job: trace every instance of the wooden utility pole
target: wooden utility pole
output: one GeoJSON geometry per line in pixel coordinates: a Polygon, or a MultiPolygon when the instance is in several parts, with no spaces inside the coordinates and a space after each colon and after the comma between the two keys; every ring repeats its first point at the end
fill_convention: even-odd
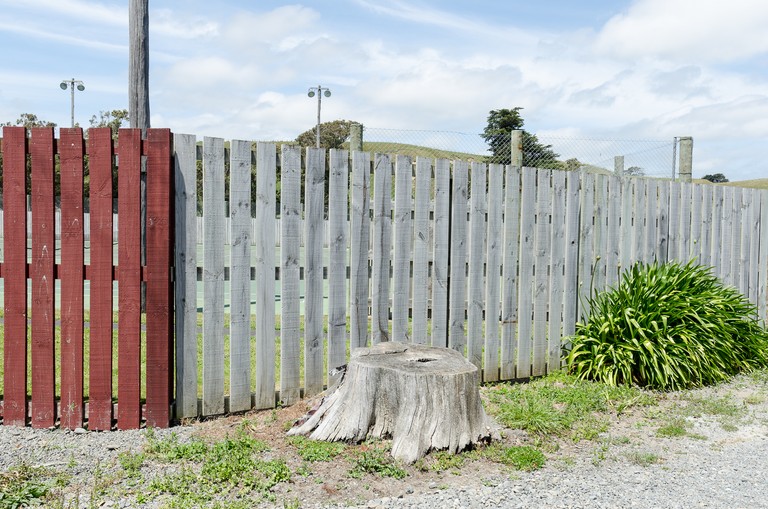
{"type": "MultiPolygon", "coordinates": [[[[147,130],[150,126],[149,91],[149,29],[148,0],[130,0],[129,5],[129,112],[130,128],[142,128],[142,138],[146,137],[147,130]]],[[[146,158],[142,156],[141,165],[141,240],[142,252],[141,259],[143,265],[146,261],[146,158]]],[[[146,301],[146,285],[142,284],[141,310],[145,311],[146,301]]]]}
{"type": "Polygon", "coordinates": [[[145,131],[150,125],[149,90],[149,31],[148,0],[130,0],[129,9],[129,107],[130,127],[139,128],[145,131]]]}

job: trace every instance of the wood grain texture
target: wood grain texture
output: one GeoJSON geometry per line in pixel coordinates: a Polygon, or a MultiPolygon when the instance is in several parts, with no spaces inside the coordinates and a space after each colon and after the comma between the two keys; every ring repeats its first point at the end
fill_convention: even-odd
{"type": "Polygon", "coordinates": [[[450,349],[391,342],[384,342],[353,352],[341,383],[326,395],[319,407],[305,422],[289,430],[289,435],[307,435],[314,440],[359,442],[369,438],[392,437],[392,457],[411,464],[430,450],[445,450],[454,454],[491,436],[494,431],[483,409],[479,392],[479,370],[457,352],[450,349]]]}
{"type": "Polygon", "coordinates": [[[376,153],[374,163],[373,213],[372,226],[372,263],[371,286],[371,340],[373,344],[390,340],[389,319],[391,240],[392,222],[391,216],[392,164],[389,155],[376,153]]]}
{"type": "Polygon", "coordinates": [[[520,249],[520,226],[522,213],[520,209],[521,191],[521,169],[507,164],[505,169],[504,226],[504,245],[502,279],[503,277],[501,318],[502,324],[501,355],[501,379],[510,379],[516,377],[516,359],[518,344],[517,332],[518,326],[518,295],[519,291],[518,264],[520,249]]]}
{"type": "Polygon", "coordinates": [[[521,378],[527,378],[531,376],[533,331],[533,290],[534,279],[533,270],[535,263],[536,179],[536,168],[526,168],[522,169],[521,213],[519,247],[519,272],[518,317],[519,321],[518,334],[517,364],[516,377],[521,378]]]}
{"type": "Polygon", "coordinates": [[[82,427],[84,420],[84,403],[83,399],[84,371],[84,254],[83,172],[84,142],[82,129],[78,128],[71,129],[61,128],[59,141],[61,192],[61,257],[60,282],[61,294],[68,297],[61,299],[61,361],[60,424],[62,428],[71,429],[82,427]]]}
{"type": "Polygon", "coordinates": [[[566,173],[561,171],[552,171],[551,226],[551,246],[549,284],[548,323],[548,331],[547,372],[550,373],[561,369],[561,352],[563,332],[563,299],[565,287],[566,227],[566,173]]]}
{"type": "MultiPolygon", "coordinates": [[[[349,163],[349,151],[332,149],[329,155],[329,233],[330,237],[329,250],[328,284],[329,288],[328,303],[328,369],[332,370],[346,364],[347,326],[347,281],[346,276],[347,262],[348,228],[347,217],[348,213],[349,163]]],[[[340,375],[329,376],[329,386],[337,381],[340,375]]]]}
{"type": "Polygon", "coordinates": [[[323,390],[324,381],[323,292],[323,266],[324,208],[325,170],[325,149],[308,148],[306,153],[305,188],[304,202],[305,210],[305,235],[304,239],[305,253],[305,324],[304,337],[305,395],[311,396],[323,390]]]}
{"type": "Polygon", "coordinates": [[[33,308],[31,323],[31,340],[32,380],[31,425],[36,428],[47,428],[54,425],[56,418],[55,391],[55,345],[54,341],[55,303],[55,285],[54,266],[55,262],[54,211],[54,161],[53,128],[32,128],[30,141],[32,190],[31,198],[32,208],[32,250],[30,270],[33,308]]]}
{"type": "Polygon", "coordinates": [[[413,206],[411,202],[412,182],[412,162],[410,157],[398,155],[395,160],[395,196],[393,226],[393,260],[392,265],[393,281],[392,304],[392,338],[396,341],[407,343],[411,341],[409,330],[410,276],[410,261],[412,250],[413,223],[411,217],[413,206]]]}
{"type": "Polygon", "coordinates": [[[419,156],[416,161],[416,174],[415,178],[413,236],[412,235],[413,251],[412,306],[412,341],[417,344],[428,344],[428,310],[430,229],[429,224],[431,174],[432,169],[430,160],[419,156]]]}
{"type": "Polygon", "coordinates": [[[488,168],[488,209],[486,261],[487,265],[485,295],[485,330],[483,360],[483,381],[495,381],[499,379],[500,326],[501,278],[501,269],[503,254],[503,190],[504,168],[501,164],[490,164],[488,168]]]}
{"type": "Polygon", "coordinates": [[[89,430],[110,430],[112,426],[113,412],[112,400],[113,386],[112,378],[113,358],[113,215],[113,181],[112,164],[114,153],[111,128],[99,128],[89,130],[88,145],[90,184],[90,327],[89,350],[89,411],[88,426],[89,430]]]}
{"type": "Polygon", "coordinates": [[[350,348],[366,346],[368,342],[369,290],[370,198],[370,154],[363,152],[352,152],[352,171],[350,225],[350,297],[349,310],[351,331],[350,340],[350,348]]]}
{"type": "Polygon", "coordinates": [[[575,172],[567,172],[566,177],[565,234],[565,248],[563,298],[563,337],[574,335],[578,312],[579,282],[578,278],[579,264],[579,234],[580,230],[579,223],[580,204],[579,197],[581,192],[579,174],[575,172]]]}
{"type": "Polygon", "coordinates": [[[466,317],[466,272],[468,232],[467,216],[469,195],[468,180],[469,163],[461,161],[454,161],[451,200],[450,266],[448,347],[465,355],[466,343],[465,321],[466,317]]]}
{"type": "Polygon", "coordinates": [[[434,176],[435,187],[434,194],[434,205],[433,247],[432,256],[433,261],[431,285],[432,289],[432,332],[430,340],[431,346],[448,346],[448,289],[449,273],[448,260],[450,249],[450,208],[451,174],[450,162],[446,159],[437,159],[435,163],[434,176]]]}
{"type": "Polygon", "coordinates": [[[4,342],[3,365],[3,425],[25,426],[27,418],[27,364],[28,360],[27,347],[28,326],[27,321],[27,233],[26,170],[27,136],[25,127],[3,127],[2,153],[3,157],[4,253],[3,268],[4,288],[4,342]]]}
{"type": "Polygon", "coordinates": [[[141,298],[141,192],[140,188],[142,143],[140,129],[120,129],[117,154],[119,162],[118,175],[118,206],[120,222],[118,236],[118,261],[119,265],[118,298],[119,315],[118,324],[118,404],[117,429],[134,429],[140,426],[141,298]]]}
{"type": "Polygon", "coordinates": [[[484,277],[485,259],[487,198],[486,194],[487,168],[485,164],[477,162],[471,162],[471,171],[470,213],[469,234],[467,300],[467,357],[469,361],[482,370],[484,341],[483,324],[483,316],[485,308],[485,282],[484,277]]]}
{"type": "Polygon", "coordinates": [[[175,326],[176,345],[175,350],[176,373],[175,416],[178,418],[198,416],[198,412],[197,296],[197,240],[196,139],[194,135],[182,134],[174,134],[174,157],[175,171],[174,175],[175,211],[175,326]]]}
{"type": "Polygon", "coordinates": [[[203,402],[203,415],[213,415],[225,413],[224,386],[224,368],[225,364],[224,351],[224,275],[225,188],[224,140],[220,138],[205,137],[203,143],[203,211],[204,217],[203,240],[203,290],[205,301],[203,308],[203,402]]]}
{"type": "Polygon", "coordinates": [[[171,206],[173,191],[172,185],[171,134],[169,129],[148,129],[147,134],[146,246],[147,283],[146,304],[146,424],[151,427],[166,428],[170,425],[170,398],[172,391],[173,364],[172,355],[173,348],[172,317],[173,295],[171,277],[173,230],[173,212],[171,206]]]}
{"type": "Polygon", "coordinates": [[[533,313],[533,343],[532,376],[540,376],[545,374],[548,357],[548,320],[549,286],[549,267],[551,260],[551,221],[550,217],[551,209],[551,170],[539,168],[536,172],[535,231],[534,250],[533,313]]]}
{"type": "Polygon", "coordinates": [[[256,285],[255,304],[254,308],[256,329],[255,334],[256,363],[255,384],[255,409],[273,408],[276,402],[275,393],[276,380],[275,365],[276,355],[275,300],[275,271],[276,257],[274,248],[276,241],[275,225],[276,193],[276,179],[277,153],[275,144],[259,142],[257,146],[256,163],[256,191],[255,214],[256,218],[255,241],[255,279],[263,283],[256,285]]]}
{"type": "Polygon", "coordinates": [[[248,411],[251,407],[251,328],[250,324],[251,310],[251,141],[232,140],[230,144],[230,223],[231,239],[230,262],[230,364],[229,381],[230,385],[229,412],[248,411]]]}
{"type": "Polygon", "coordinates": [[[281,145],[281,219],[282,223],[281,240],[281,345],[280,398],[283,405],[290,405],[300,400],[300,354],[301,348],[300,325],[300,291],[299,287],[300,271],[300,250],[301,228],[300,223],[301,211],[300,194],[301,150],[299,146],[281,145]]]}

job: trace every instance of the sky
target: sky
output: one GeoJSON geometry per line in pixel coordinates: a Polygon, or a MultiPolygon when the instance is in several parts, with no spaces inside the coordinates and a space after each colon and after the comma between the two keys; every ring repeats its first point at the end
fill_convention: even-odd
{"type": "MultiPolygon", "coordinates": [[[[334,0],[297,2],[226,0],[149,0],[151,127],[169,127],[175,132],[242,140],[291,140],[317,123],[317,101],[306,96],[310,87],[328,87],[333,94],[322,101],[322,121],[341,119],[358,121],[370,130],[482,133],[490,109],[521,107],[526,129],[544,140],[561,139],[578,146],[602,139],[671,141],[678,136],[694,137],[694,177],[723,172],[731,181],[768,177],[765,153],[768,145],[768,2],[761,0],[551,0],[547,1],[487,0],[334,0]]],[[[84,127],[102,111],[127,108],[128,50],[128,0],[0,0],[0,47],[4,48],[0,71],[0,122],[14,122],[24,112],[66,127],[70,124],[70,92],[58,87],[62,80],[82,80],[86,90],[75,92],[75,121],[84,127]]]]}

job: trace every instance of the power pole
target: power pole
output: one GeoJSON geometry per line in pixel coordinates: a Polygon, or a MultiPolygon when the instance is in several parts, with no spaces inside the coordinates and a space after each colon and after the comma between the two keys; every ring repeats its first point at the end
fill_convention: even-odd
{"type": "Polygon", "coordinates": [[[130,0],[129,9],[129,109],[130,127],[139,128],[145,131],[150,125],[149,90],[149,29],[148,0],[130,0]]]}
{"type": "MultiPolygon", "coordinates": [[[[130,128],[142,128],[142,139],[150,126],[149,93],[149,29],[148,0],[130,0],[129,5],[129,112],[130,128]]],[[[141,263],[146,264],[146,198],[147,194],[146,181],[146,158],[142,155],[141,162],[141,254],[141,263]]],[[[146,285],[142,282],[141,291],[141,308],[144,312],[146,308],[146,285]]]]}

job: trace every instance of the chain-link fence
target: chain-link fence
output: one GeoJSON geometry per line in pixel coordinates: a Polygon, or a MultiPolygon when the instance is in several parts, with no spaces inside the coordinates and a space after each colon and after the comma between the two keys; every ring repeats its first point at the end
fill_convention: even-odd
{"type": "MultiPolygon", "coordinates": [[[[677,139],[658,140],[634,139],[582,138],[531,134],[522,132],[523,165],[528,166],[572,170],[584,169],[595,172],[614,173],[618,165],[623,174],[664,178],[672,178],[676,175],[677,139]]],[[[441,157],[502,163],[506,164],[511,161],[511,134],[496,135],[488,137],[479,134],[445,131],[398,130],[365,126],[363,131],[364,151],[394,153],[412,156],[441,157]]]]}

